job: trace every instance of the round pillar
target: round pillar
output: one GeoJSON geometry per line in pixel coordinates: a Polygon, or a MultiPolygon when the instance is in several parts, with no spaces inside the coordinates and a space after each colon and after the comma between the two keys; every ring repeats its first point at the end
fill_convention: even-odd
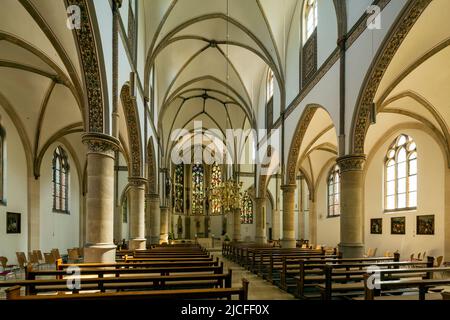
{"type": "Polygon", "coordinates": [[[139,177],[130,177],[129,180],[130,187],[129,192],[130,202],[130,231],[129,250],[139,250],[146,249],[145,228],[145,187],[146,179],[139,177]]]}
{"type": "Polygon", "coordinates": [[[160,200],[158,194],[147,194],[146,197],[147,202],[146,211],[146,223],[145,221],[146,229],[146,237],[149,244],[159,244],[160,236],[160,200]]]}
{"type": "Polygon", "coordinates": [[[160,243],[166,242],[167,244],[168,242],[168,231],[169,233],[168,226],[168,220],[169,208],[165,206],[161,206],[163,207],[160,207],[160,243]]]}
{"type": "Polygon", "coordinates": [[[281,186],[283,193],[283,238],[280,245],[284,248],[296,248],[295,232],[295,228],[294,224],[295,224],[294,210],[295,202],[294,204],[296,185],[294,184],[285,185],[281,186]]]}
{"type": "Polygon", "coordinates": [[[255,242],[259,244],[264,244],[267,242],[266,235],[266,198],[264,197],[260,197],[255,199],[256,211],[256,229],[255,242]]]}
{"type": "Polygon", "coordinates": [[[116,247],[113,242],[114,214],[114,152],[119,149],[119,144],[118,140],[108,135],[97,133],[90,133],[83,135],[82,140],[87,147],[87,183],[86,206],[86,243],[84,253],[86,262],[115,262],[115,251],[116,247]]]}
{"type": "Polygon", "coordinates": [[[365,155],[350,155],[341,157],[337,159],[337,164],[339,165],[341,177],[341,189],[340,200],[341,204],[340,231],[341,238],[339,246],[340,250],[345,258],[362,257],[364,252],[363,225],[364,210],[363,205],[364,192],[363,169],[366,159],[365,155]]]}

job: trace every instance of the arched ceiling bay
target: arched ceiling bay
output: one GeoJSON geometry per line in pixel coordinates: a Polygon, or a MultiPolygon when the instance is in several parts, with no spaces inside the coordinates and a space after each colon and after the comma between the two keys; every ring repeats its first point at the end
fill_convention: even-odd
{"type": "Polygon", "coordinates": [[[448,154],[450,149],[450,92],[449,88],[450,78],[450,22],[448,18],[448,12],[450,12],[450,1],[444,0],[433,0],[424,11],[410,31],[395,54],[384,75],[375,97],[378,110],[377,124],[370,127],[365,142],[366,151],[368,154],[375,144],[384,134],[383,128],[390,124],[394,125],[419,124],[431,132],[440,141],[448,154]]]}
{"type": "Polygon", "coordinates": [[[164,154],[168,154],[173,146],[170,142],[172,130],[183,129],[192,130],[194,120],[201,120],[205,129],[218,129],[224,131],[229,128],[238,129],[256,128],[256,113],[265,102],[265,88],[261,85],[267,75],[267,70],[271,69],[281,91],[277,97],[281,102],[284,96],[285,51],[295,9],[303,0],[283,0],[277,1],[257,0],[157,0],[140,2],[141,8],[144,12],[146,46],[145,89],[155,88],[155,106],[158,111],[158,129],[162,142],[164,154]],[[155,83],[150,83],[152,73],[155,83]]]}
{"type": "MultiPolygon", "coordinates": [[[[12,117],[18,131],[23,133],[23,136],[34,158],[34,163],[39,163],[40,155],[54,142],[65,137],[76,150],[80,164],[84,162],[81,135],[84,125],[84,117],[83,94],[81,84],[81,70],[76,43],[72,31],[66,27],[67,12],[65,1],[41,0],[3,0],[0,12],[0,83],[1,109],[12,117]],[[79,141],[75,141],[74,137],[78,137],[79,141]]],[[[35,166],[35,175],[39,175],[38,166],[35,166]]]]}

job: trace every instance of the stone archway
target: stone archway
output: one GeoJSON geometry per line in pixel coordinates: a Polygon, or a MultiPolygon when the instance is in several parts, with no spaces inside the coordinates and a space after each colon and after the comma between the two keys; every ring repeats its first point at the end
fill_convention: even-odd
{"type": "Polygon", "coordinates": [[[93,133],[104,133],[105,127],[105,121],[104,112],[105,108],[104,89],[101,75],[94,29],[92,24],[90,11],[86,0],[67,0],[68,5],[74,5],[80,7],[81,17],[81,27],[73,30],[77,41],[80,59],[84,75],[84,82],[86,93],[84,102],[87,107],[87,114],[85,118],[87,119],[86,131],[93,133]]]}
{"type": "Polygon", "coordinates": [[[419,0],[417,1],[409,1],[404,10],[401,16],[397,21],[389,35],[384,41],[380,50],[373,62],[366,77],[358,99],[357,105],[354,113],[351,130],[350,145],[351,154],[364,154],[364,148],[365,138],[370,125],[370,110],[379,86],[383,78],[384,74],[393,58],[411,29],[424,11],[431,2],[431,0],[419,0]]]}
{"type": "Polygon", "coordinates": [[[307,130],[317,110],[322,107],[316,104],[311,104],[306,107],[301,117],[294,134],[290,147],[288,157],[285,181],[286,185],[295,185],[296,181],[296,174],[298,171],[298,159],[300,155],[300,148],[307,130]]]}
{"type": "Polygon", "coordinates": [[[148,140],[147,149],[146,161],[147,167],[147,173],[148,187],[147,189],[149,194],[156,194],[158,193],[157,182],[157,167],[153,139],[152,137],[148,140]]]}

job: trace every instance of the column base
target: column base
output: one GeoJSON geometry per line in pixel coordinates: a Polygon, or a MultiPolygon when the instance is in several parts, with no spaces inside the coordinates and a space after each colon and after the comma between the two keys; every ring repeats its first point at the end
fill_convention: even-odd
{"type": "Polygon", "coordinates": [[[296,240],[294,239],[282,239],[280,243],[282,248],[296,248],[296,240]]]}
{"type": "Polygon", "coordinates": [[[113,244],[95,244],[89,245],[87,244],[84,249],[84,263],[114,263],[116,260],[116,246],[113,244]]]}
{"type": "Polygon", "coordinates": [[[255,242],[258,244],[266,244],[267,242],[267,241],[266,237],[255,237],[255,242]]]}
{"type": "Polygon", "coordinates": [[[138,238],[134,239],[130,239],[129,242],[129,250],[145,250],[146,248],[146,239],[143,239],[138,238]]]}
{"type": "Polygon", "coordinates": [[[364,244],[360,243],[349,243],[347,244],[343,243],[338,244],[339,252],[342,252],[342,257],[345,258],[358,258],[363,257],[364,253],[364,244]]]}
{"type": "Polygon", "coordinates": [[[156,245],[160,243],[160,237],[158,236],[153,236],[150,238],[150,242],[152,245],[156,245]]]}
{"type": "Polygon", "coordinates": [[[159,244],[166,243],[168,244],[169,243],[168,240],[168,234],[161,234],[159,238],[158,244],[159,242],[159,244]]]}

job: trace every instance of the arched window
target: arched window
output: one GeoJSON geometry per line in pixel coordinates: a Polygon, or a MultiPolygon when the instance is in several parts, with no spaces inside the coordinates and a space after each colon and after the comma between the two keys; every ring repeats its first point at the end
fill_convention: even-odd
{"type": "Polygon", "coordinates": [[[199,215],[203,214],[204,210],[204,169],[203,164],[193,164],[192,167],[192,215],[199,215]]]}
{"type": "Polygon", "coordinates": [[[55,150],[53,156],[53,210],[57,212],[69,213],[68,201],[69,187],[69,169],[70,169],[67,155],[63,148],[59,146],[55,150]]]}
{"type": "Polygon", "coordinates": [[[184,214],[184,164],[182,163],[175,166],[175,177],[174,181],[175,183],[174,188],[175,196],[174,194],[175,208],[175,212],[178,213],[184,214]]]}
{"type": "Polygon", "coordinates": [[[303,43],[307,43],[306,42],[311,36],[314,32],[318,24],[318,11],[317,0],[305,0],[304,14],[303,23],[303,28],[304,32],[303,37],[303,43]]]}
{"type": "Polygon", "coordinates": [[[304,0],[302,31],[301,66],[301,87],[305,87],[314,77],[317,71],[317,37],[318,15],[318,5],[317,0],[304,0]]]}
{"type": "Polygon", "coordinates": [[[216,193],[219,191],[221,183],[222,183],[222,171],[221,166],[215,163],[214,163],[211,168],[211,181],[210,185],[211,191],[213,194],[213,196],[211,200],[211,213],[214,214],[220,214],[221,212],[221,202],[216,193]]]}
{"type": "Polygon", "coordinates": [[[253,203],[247,191],[246,190],[243,194],[242,198],[241,209],[241,224],[252,224],[253,222],[253,203]]]}
{"type": "Polygon", "coordinates": [[[415,209],[417,206],[417,147],[412,138],[407,135],[402,134],[392,143],[386,155],[385,162],[385,210],[390,211],[402,209],[415,209]]]}
{"type": "Polygon", "coordinates": [[[336,165],[331,171],[328,177],[327,183],[328,187],[328,217],[333,217],[340,216],[340,171],[338,166],[336,165]]]}

